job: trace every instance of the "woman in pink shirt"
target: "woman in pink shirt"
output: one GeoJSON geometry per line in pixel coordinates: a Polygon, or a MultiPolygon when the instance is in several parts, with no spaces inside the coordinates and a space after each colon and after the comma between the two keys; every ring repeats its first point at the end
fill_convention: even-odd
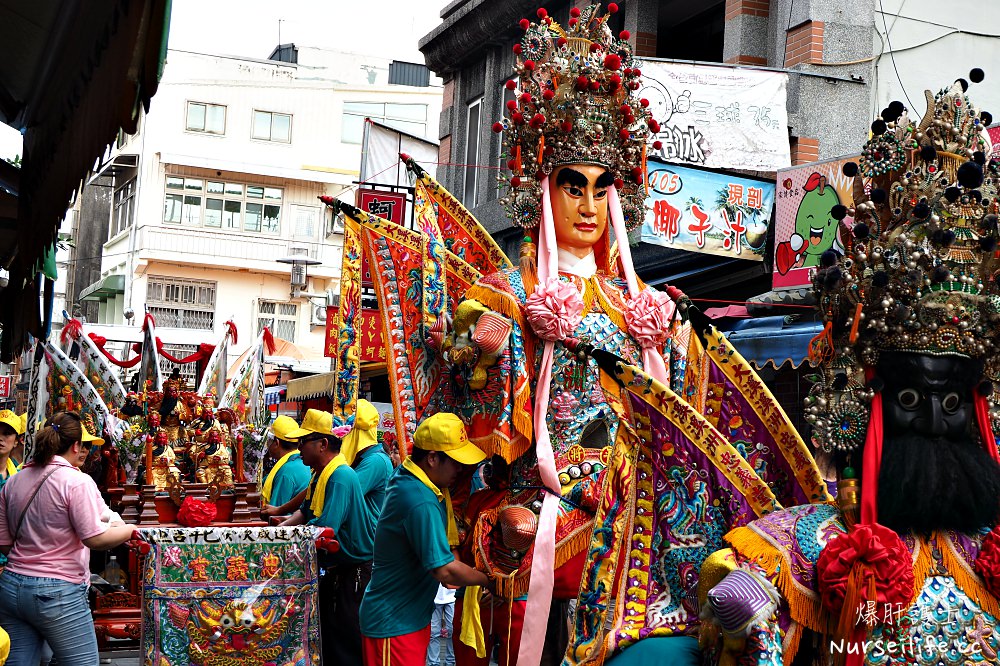
{"type": "Polygon", "coordinates": [[[10,636],[12,648],[6,666],[38,666],[43,641],[47,641],[61,666],[99,666],[99,654],[88,598],[90,549],[108,550],[132,537],[135,527],[124,523],[104,502],[93,479],[79,470],[88,455],[92,442],[84,440],[84,432],[79,415],[73,412],[59,412],[52,416],[35,438],[35,450],[31,460],[0,490],[0,552],[8,554],[9,562],[0,577],[0,624],[10,636]]]}

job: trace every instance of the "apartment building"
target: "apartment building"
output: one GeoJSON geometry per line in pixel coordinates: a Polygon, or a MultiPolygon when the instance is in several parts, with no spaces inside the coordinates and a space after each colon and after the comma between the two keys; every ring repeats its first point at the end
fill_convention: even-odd
{"type": "MultiPolygon", "coordinates": [[[[437,133],[442,87],[431,84],[422,65],[401,67],[387,60],[286,44],[277,47],[266,61],[170,50],[156,105],[133,136],[121,136],[91,180],[92,188],[110,188],[109,205],[93,205],[93,219],[81,219],[81,234],[99,234],[100,271],[93,281],[66,295],[70,307],[88,313],[98,333],[121,344],[139,339],[144,313],[154,314],[160,338],[175,356],[216,339],[231,318],[240,332],[237,354],[247,348],[263,325],[291,344],[318,370],[330,367],[323,355],[326,308],[338,295],[343,234],[317,196],[328,195],[352,201],[361,159],[361,137],[366,116],[424,138],[437,133]],[[300,254],[314,265],[294,267],[278,260],[300,254]],[[423,68],[424,78],[412,76],[414,67],[423,68]],[[405,84],[396,83],[400,72],[407,74],[405,84]]],[[[88,218],[87,192],[80,216],[88,218]]]]}

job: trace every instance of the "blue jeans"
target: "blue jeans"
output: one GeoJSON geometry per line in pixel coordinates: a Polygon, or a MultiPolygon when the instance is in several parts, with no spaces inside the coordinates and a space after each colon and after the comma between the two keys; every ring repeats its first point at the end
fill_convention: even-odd
{"type": "Polygon", "coordinates": [[[40,659],[43,641],[47,641],[60,666],[99,666],[99,655],[93,621],[88,601],[86,585],[70,583],[59,579],[25,576],[6,570],[0,576],[0,624],[10,636],[11,651],[5,666],[38,666],[40,659]]]}
{"type": "Polygon", "coordinates": [[[431,622],[431,632],[430,641],[427,652],[427,666],[456,666],[453,641],[454,612],[455,604],[453,602],[448,604],[435,604],[431,622]]]}

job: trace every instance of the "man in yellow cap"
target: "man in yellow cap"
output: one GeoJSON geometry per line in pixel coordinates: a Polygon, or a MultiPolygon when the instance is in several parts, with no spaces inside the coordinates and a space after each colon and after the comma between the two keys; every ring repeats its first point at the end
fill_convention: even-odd
{"type": "Polygon", "coordinates": [[[377,522],[384,503],[386,487],[393,470],[392,461],[377,440],[377,428],[379,421],[379,412],[368,400],[359,399],[352,429],[344,439],[342,451],[347,461],[355,469],[365,497],[366,508],[373,521],[377,522]]]}
{"type": "Polygon", "coordinates": [[[455,586],[483,586],[492,590],[492,582],[486,574],[462,563],[451,552],[458,544],[458,535],[451,504],[449,489],[456,481],[464,467],[479,464],[486,455],[469,441],[463,422],[455,414],[439,413],[424,420],[414,434],[413,452],[390,479],[375,538],[375,558],[372,578],[361,606],[361,630],[363,635],[365,666],[423,666],[430,637],[430,622],[439,583],[455,586]]]}
{"type": "Polygon", "coordinates": [[[299,429],[298,423],[288,416],[280,415],[272,422],[270,429],[271,438],[268,444],[267,454],[276,461],[264,481],[261,492],[264,503],[261,512],[264,516],[279,515],[277,510],[310,485],[310,469],[302,460],[298,448],[297,439],[290,437],[288,433],[299,429]]]}
{"type": "Polygon", "coordinates": [[[364,497],[356,474],[341,453],[341,439],[333,433],[332,414],[310,408],[306,413],[300,428],[286,432],[284,436],[297,439],[302,460],[314,471],[304,502],[282,525],[297,525],[306,523],[333,528],[341,550],[330,555],[328,562],[320,561],[324,568],[319,587],[319,605],[324,664],[353,665],[361,663],[361,638],[358,614],[360,603],[371,574],[375,524],[366,510],[364,497]]]}

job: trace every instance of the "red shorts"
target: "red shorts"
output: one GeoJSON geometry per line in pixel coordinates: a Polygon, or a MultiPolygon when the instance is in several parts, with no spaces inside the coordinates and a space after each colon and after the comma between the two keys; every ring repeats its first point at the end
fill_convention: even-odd
{"type": "Polygon", "coordinates": [[[422,629],[411,633],[389,638],[380,638],[362,637],[362,647],[364,666],[423,666],[426,662],[426,654],[430,639],[430,624],[422,629]]]}

